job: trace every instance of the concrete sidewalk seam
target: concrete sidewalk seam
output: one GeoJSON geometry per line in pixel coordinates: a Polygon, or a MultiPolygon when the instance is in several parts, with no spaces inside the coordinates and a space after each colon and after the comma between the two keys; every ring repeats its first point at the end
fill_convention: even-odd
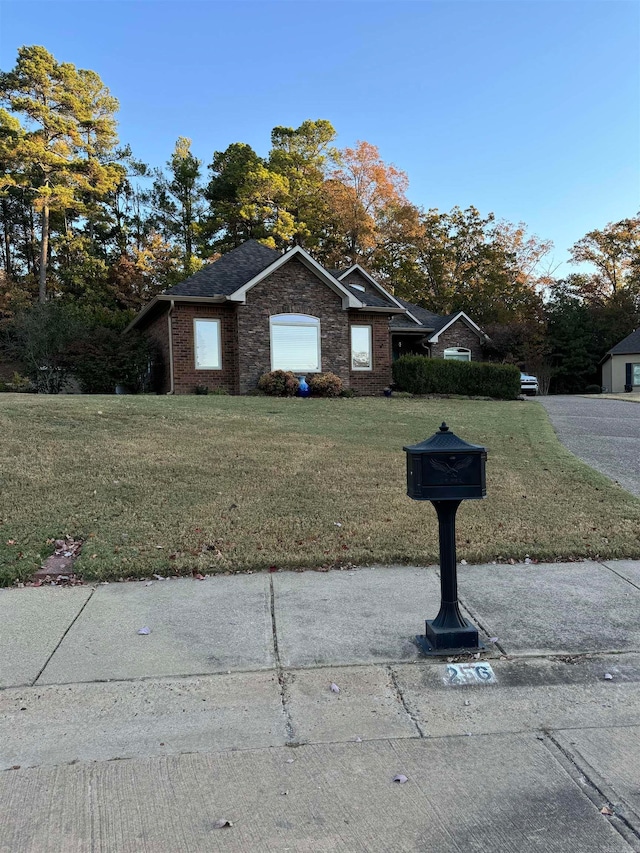
{"type": "Polygon", "coordinates": [[[39,679],[71,629],[81,615],[94,594],[96,587],[93,587],[89,595],[76,615],[66,629],[55,647],[36,676],[31,685],[31,686],[35,686],[39,679]]]}
{"type": "Polygon", "coordinates": [[[272,637],[274,653],[274,659],[280,691],[280,698],[285,722],[287,741],[292,744],[295,742],[294,727],[289,705],[287,676],[284,671],[281,662],[279,651],[275,610],[275,592],[273,580],[273,575],[269,575],[270,602],[270,607],[272,631],[272,637]]]}
{"type": "MultiPolygon", "coordinates": [[[[231,671],[210,671],[116,678],[55,682],[37,685],[35,681],[30,684],[19,684],[0,686],[0,693],[21,688],[29,689],[35,686],[46,687],[129,683],[131,684],[172,680],[223,677],[228,674],[247,675],[257,675],[270,671],[263,669],[235,669],[231,671]]],[[[447,663],[447,657],[437,658],[420,658],[413,660],[396,659],[380,660],[369,663],[358,662],[352,663],[337,663],[309,665],[281,666],[283,676],[300,672],[313,672],[318,670],[351,669],[365,669],[371,666],[391,667],[398,666],[412,666],[432,668],[447,663]]],[[[630,655],[640,654],[640,648],[632,649],[621,650],[604,650],[581,652],[518,653],[514,652],[504,656],[506,661],[514,663],[521,661],[545,661],[567,663],[584,659],[614,659],[630,655]]],[[[499,656],[485,653],[482,660],[495,661],[499,656]]],[[[469,662],[473,662],[473,653],[469,654],[469,662]]],[[[40,673],[44,672],[45,666],[40,673]]]]}
{"type": "Polygon", "coordinates": [[[636,853],[640,850],[640,834],[627,814],[627,810],[636,815],[628,804],[619,798],[613,789],[581,755],[579,759],[574,752],[568,749],[560,743],[551,731],[544,731],[546,736],[543,740],[543,744],[554,757],[572,779],[581,791],[586,795],[599,810],[606,805],[614,806],[614,815],[606,817],[612,825],[636,853]],[[580,780],[584,780],[584,784],[580,784],[580,780]]]}
{"type": "Polygon", "coordinates": [[[636,584],[626,576],[621,574],[615,569],[609,565],[606,561],[598,560],[597,562],[615,575],[621,579],[625,581],[635,589],[640,591],[640,586],[636,584]]]}
{"type": "Polygon", "coordinates": [[[405,712],[411,720],[417,731],[420,738],[426,737],[415,715],[409,707],[404,696],[397,679],[397,675],[392,666],[388,666],[387,669],[389,673],[392,685],[405,712]]]}
{"type": "MultiPolygon", "coordinates": [[[[471,620],[483,633],[487,638],[487,639],[495,635],[488,629],[477,614],[473,610],[470,606],[460,599],[459,604],[462,610],[468,614],[471,620]]],[[[508,655],[507,651],[499,641],[495,641],[492,645],[499,650],[502,655],[508,655]]],[[[490,649],[486,651],[491,651],[490,649]]]]}

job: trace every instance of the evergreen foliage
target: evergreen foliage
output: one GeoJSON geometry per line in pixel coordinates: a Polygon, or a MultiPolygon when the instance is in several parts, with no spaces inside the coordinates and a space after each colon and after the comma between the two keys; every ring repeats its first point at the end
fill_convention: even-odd
{"type": "Polygon", "coordinates": [[[431,358],[414,354],[400,357],[393,365],[393,374],[394,382],[400,390],[416,394],[448,394],[491,397],[504,400],[515,399],[520,393],[520,370],[513,365],[507,365],[477,362],[466,362],[431,358]]]}

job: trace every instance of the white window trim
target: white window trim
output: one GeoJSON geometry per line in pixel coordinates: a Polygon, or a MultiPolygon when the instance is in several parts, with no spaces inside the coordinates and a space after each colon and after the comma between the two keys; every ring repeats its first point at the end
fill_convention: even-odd
{"type": "Polygon", "coordinates": [[[350,336],[350,362],[352,371],[365,372],[371,372],[373,369],[373,357],[372,334],[372,326],[368,324],[351,324],[350,329],[351,329],[350,336]],[[353,328],[363,328],[368,329],[369,352],[370,358],[370,366],[366,367],[355,367],[353,363],[353,328]]]}
{"type": "Polygon", "coordinates": [[[447,359],[447,353],[456,353],[458,356],[464,354],[468,355],[466,359],[458,358],[450,358],[447,360],[471,361],[471,350],[467,348],[463,347],[447,347],[443,352],[443,359],[447,359]]]}
{"type": "Polygon", "coordinates": [[[281,313],[269,317],[270,341],[270,354],[271,370],[282,369],[274,366],[273,325],[303,326],[317,329],[317,359],[318,367],[314,369],[303,367],[289,367],[285,370],[289,372],[302,374],[317,373],[322,373],[321,332],[320,319],[311,315],[305,315],[297,313],[281,313]],[[309,318],[309,322],[287,322],[281,318],[305,316],[309,318]]]}
{"type": "Polygon", "coordinates": [[[222,370],[222,352],[221,329],[221,322],[219,319],[205,318],[193,318],[193,334],[194,356],[195,370],[222,370]],[[218,330],[217,340],[218,342],[218,366],[203,365],[198,363],[197,339],[196,324],[198,323],[213,323],[217,324],[218,330]]]}

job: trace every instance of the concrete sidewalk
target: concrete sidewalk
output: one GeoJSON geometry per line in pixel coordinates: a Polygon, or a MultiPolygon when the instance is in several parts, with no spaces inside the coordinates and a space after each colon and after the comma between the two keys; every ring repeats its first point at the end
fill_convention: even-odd
{"type": "Polygon", "coordinates": [[[412,640],[439,608],[439,579],[435,568],[379,567],[347,571],[256,574],[79,587],[0,590],[0,767],[0,852],[114,851],[425,851],[640,851],[640,562],[617,561],[563,564],[466,566],[458,568],[462,610],[481,630],[497,683],[461,684],[451,673],[449,661],[421,658],[412,640]],[[233,827],[216,828],[219,819],[231,820],[233,827]],[[403,785],[392,780],[397,773],[409,778],[403,785]]]}

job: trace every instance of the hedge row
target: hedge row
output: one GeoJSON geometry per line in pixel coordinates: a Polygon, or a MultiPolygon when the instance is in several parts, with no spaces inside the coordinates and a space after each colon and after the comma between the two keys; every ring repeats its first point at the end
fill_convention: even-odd
{"type": "Polygon", "coordinates": [[[486,396],[501,399],[515,399],[520,393],[520,372],[517,366],[478,362],[467,362],[434,358],[418,355],[407,355],[396,360],[393,365],[393,378],[397,389],[415,394],[449,394],[486,396]]]}

